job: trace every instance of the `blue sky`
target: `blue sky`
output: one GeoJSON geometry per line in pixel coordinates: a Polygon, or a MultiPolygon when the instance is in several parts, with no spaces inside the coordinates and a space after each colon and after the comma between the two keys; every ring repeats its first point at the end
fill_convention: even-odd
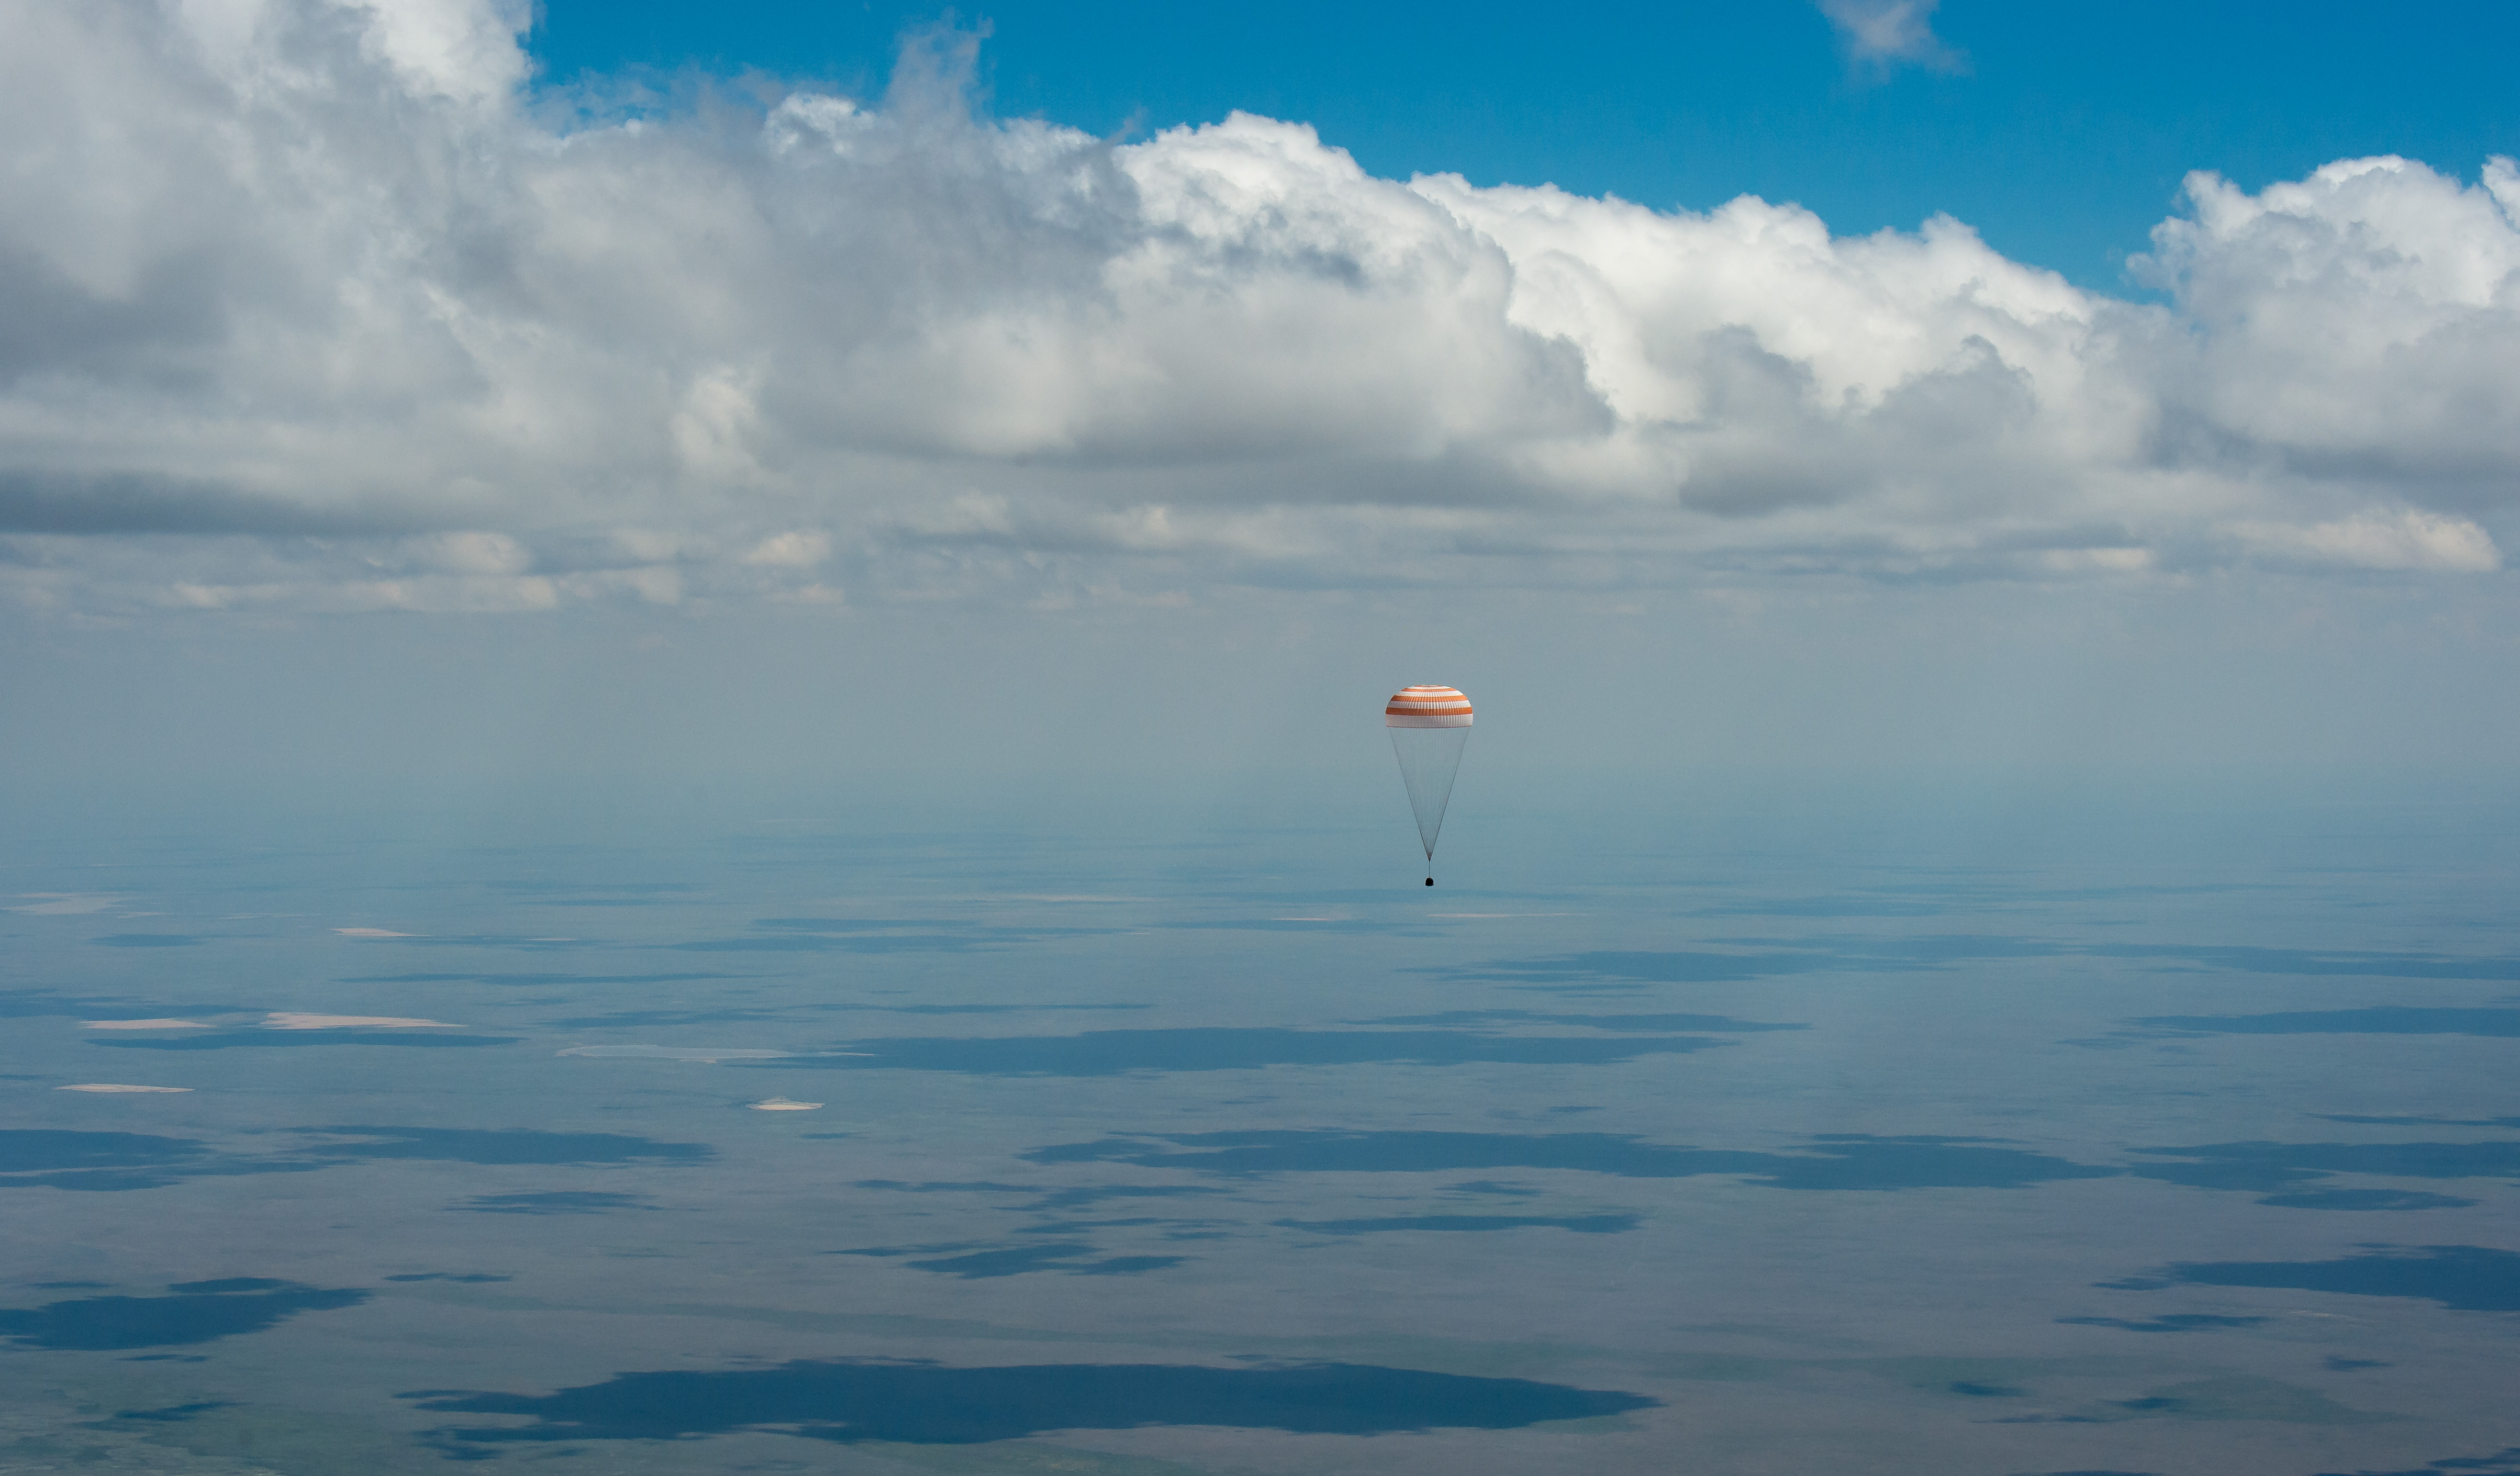
{"type": "MultiPolygon", "coordinates": [[[[2055,269],[2084,285],[2128,291],[2120,262],[2176,204],[2187,171],[2211,168],[2253,190],[2339,157],[2399,153],[2471,179],[2488,156],[2520,150],[2520,97],[2508,69],[2520,47],[2520,7],[2502,4],[2028,4],[1951,0],[1928,18],[1957,66],[1853,59],[1821,8],[1798,0],[1724,4],[1366,6],[1294,0],[1263,7],[1015,3],[963,8],[960,22],[989,26],[982,70],[995,109],[1107,134],[1219,120],[1236,108],[1311,124],[1377,175],[1458,171],[1476,184],[1552,182],[1572,192],[1703,210],[1744,193],[1810,205],[1842,233],[1913,228],[1938,210],[1967,221],[2007,256],[2055,269]]],[[[880,90],[898,36],[953,13],[892,4],[684,4],[666,0],[547,0],[530,44],[550,83],[645,67],[818,79],[860,96],[880,90]]]]}

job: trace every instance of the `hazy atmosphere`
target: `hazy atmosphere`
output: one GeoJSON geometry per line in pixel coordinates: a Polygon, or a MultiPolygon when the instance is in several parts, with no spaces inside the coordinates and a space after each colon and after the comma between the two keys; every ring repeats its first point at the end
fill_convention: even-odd
{"type": "Polygon", "coordinates": [[[2520,131],[2509,7],[2057,8],[1876,0],[1625,10],[740,7],[506,0],[0,0],[0,1170],[18,1258],[0,1298],[0,1468],[313,1473],[572,1457],[585,1469],[1165,1473],[1877,1470],[1930,1476],[2391,1476],[2520,1472],[2520,1426],[2499,1408],[2520,1309],[2513,822],[2520,821],[2520,131]],[[1393,767],[1384,701],[1418,683],[1477,705],[1439,848],[1393,767]]]}

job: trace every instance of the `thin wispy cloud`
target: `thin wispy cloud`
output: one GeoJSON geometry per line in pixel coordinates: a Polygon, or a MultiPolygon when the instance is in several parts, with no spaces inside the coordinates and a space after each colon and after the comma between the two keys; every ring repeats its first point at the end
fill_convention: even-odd
{"type": "MultiPolygon", "coordinates": [[[[2128,579],[2236,567],[2446,574],[2498,568],[2520,497],[2520,170],[2498,158],[2474,185],[2400,157],[2342,161],[2254,194],[2203,173],[2136,267],[2161,303],[2099,295],[1996,252],[1958,220],[1849,239],[1805,208],[1745,197],[1704,214],[1443,175],[1379,179],[1307,126],[1243,113],[1127,145],[969,106],[973,36],[946,31],[915,43],[888,97],[797,91],[763,105],[558,124],[526,95],[515,15],[480,0],[184,7],[40,0],[0,10],[0,131],[20,163],[0,184],[0,598],[42,610],[536,610],[583,603],[938,598],[1168,600],[1193,584],[1680,583],[1707,570],[1939,579],[2128,579]]],[[[1870,8],[1867,45],[1917,49],[1926,12],[1870,8]]]]}
{"type": "Polygon", "coordinates": [[[1818,0],[1819,7],[1837,30],[1850,64],[1881,75],[1902,65],[1948,72],[1967,70],[1967,57],[1947,45],[1932,29],[1932,19],[1940,0],[1818,0]]]}

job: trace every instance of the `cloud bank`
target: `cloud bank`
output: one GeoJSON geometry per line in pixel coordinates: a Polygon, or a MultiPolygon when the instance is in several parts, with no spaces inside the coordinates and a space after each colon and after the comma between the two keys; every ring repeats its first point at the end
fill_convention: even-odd
{"type": "MultiPolygon", "coordinates": [[[[519,6],[481,0],[25,0],[0,20],[0,596],[37,609],[536,609],[588,601],[864,601],[1094,587],[1150,599],[1212,584],[1683,583],[1714,571],[1821,572],[1892,579],[2171,577],[2234,566],[2454,574],[2498,568],[2520,458],[2520,167],[2495,158],[2475,185],[2396,157],[2341,161],[2254,195],[2203,172],[2134,269],[2159,302],[2100,296],[1991,250],[1960,221],[1846,239],[1802,207],[1745,197],[1703,214],[1440,175],[1379,180],[1303,125],[1244,114],[1130,143],[973,112],[967,84],[975,38],[947,31],[913,43],[879,101],[799,89],[759,103],[699,93],[669,109],[532,94],[519,6]]],[[[1853,7],[1829,13],[1885,57],[1931,42],[1924,7],[1853,7]]]]}

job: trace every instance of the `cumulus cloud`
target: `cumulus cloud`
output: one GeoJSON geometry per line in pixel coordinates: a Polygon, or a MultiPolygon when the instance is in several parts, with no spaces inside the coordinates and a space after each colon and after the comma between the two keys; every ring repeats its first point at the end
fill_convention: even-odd
{"type": "MultiPolygon", "coordinates": [[[[0,591],[34,608],[526,611],[589,601],[1163,598],[1198,583],[1679,582],[1711,568],[1938,578],[2153,578],[2228,565],[2431,572],[2497,568],[2520,475],[2520,171],[2496,159],[2473,186],[2403,158],[2345,161],[2253,195],[2202,173],[2137,267],[2166,301],[2121,301],[2002,256],[1957,220],[1847,239],[1802,208],[1747,197],[1702,214],[1438,175],[1380,180],[1303,125],[1244,114],[1122,145],[1039,120],[975,116],[967,99],[974,37],[946,31],[912,44],[882,99],[796,91],[761,106],[708,97],[667,112],[530,96],[518,8],[474,0],[26,0],[0,18],[0,591]]],[[[1930,61],[1929,5],[1826,5],[1865,54],[1930,61]]]]}

